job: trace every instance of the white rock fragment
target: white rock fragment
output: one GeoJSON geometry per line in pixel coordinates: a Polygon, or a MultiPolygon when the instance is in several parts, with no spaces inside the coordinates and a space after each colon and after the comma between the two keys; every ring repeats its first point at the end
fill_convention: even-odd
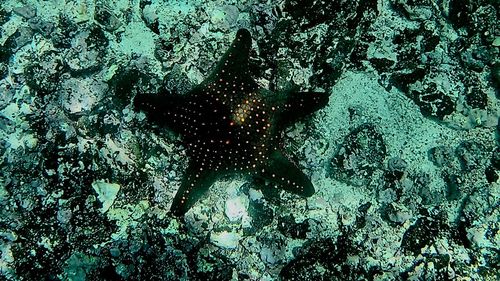
{"type": "Polygon", "coordinates": [[[78,114],[92,110],[97,103],[99,102],[100,98],[100,93],[103,92],[106,87],[106,85],[100,82],[97,82],[89,78],[87,79],[81,79],[71,78],[66,80],[62,83],[61,100],[62,105],[64,109],[68,112],[72,114],[78,114]]]}
{"type": "Polygon", "coordinates": [[[120,185],[118,184],[102,182],[103,181],[97,181],[92,183],[92,186],[98,196],[98,200],[102,203],[102,208],[100,209],[101,213],[104,213],[108,211],[108,210],[114,202],[118,193],[120,189],[120,185]]]}
{"type": "Polygon", "coordinates": [[[329,205],[327,201],[322,197],[316,196],[312,197],[307,198],[307,208],[310,210],[323,210],[329,207],[329,205]]]}
{"type": "Polygon", "coordinates": [[[72,213],[71,209],[65,208],[60,208],[57,213],[57,219],[62,225],[69,223],[72,217],[72,213]]]}
{"type": "MultiPolygon", "coordinates": [[[[2,264],[0,264],[0,268],[3,270],[8,268],[7,267],[6,265],[15,261],[12,250],[11,251],[12,244],[3,243],[1,244],[0,245],[0,251],[1,255],[0,255],[2,262],[2,264]]],[[[3,271],[6,272],[8,271],[3,271]]]]}
{"type": "Polygon", "coordinates": [[[499,47],[500,47],[500,37],[496,37],[492,43],[492,46],[499,47]]]}
{"type": "Polygon", "coordinates": [[[266,247],[262,247],[260,252],[260,256],[263,261],[267,263],[272,265],[276,263],[276,259],[274,253],[270,248],[266,247]]]}
{"type": "Polygon", "coordinates": [[[262,191],[251,188],[249,190],[249,195],[251,200],[254,201],[258,201],[262,199],[263,197],[262,191]]]}
{"type": "Polygon", "coordinates": [[[239,242],[241,238],[241,235],[237,233],[233,232],[232,232],[222,231],[224,232],[216,233],[211,233],[210,237],[210,241],[217,246],[221,248],[228,249],[235,249],[238,245],[239,242]]]}
{"type": "Polygon", "coordinates": [[[16,116],[18,115],[19,109],[17,103],[11,103],[3,109],[0,113],[2,116],[12,121],[14,121],[16,116]]]}
{"type": "Polygon", "coordinates": [[[148,29],[144,23],[137,21],[133,21],[125,26],[124,25],[123,39],[119,43],[114,41],[110,42],[110,46],[119,50],[129,55],[136,53],[148,57],[154,56],[155,44],[155,35],[148,29]]]}
{"type": "Polygon", "coordinates": [[[107,160],[109,164],[119,163],[122,165],[132,165],[134,162],[129,155],[129,152],[124,144],[117,140],[112,139],[109,135],[106,135],[105,145],[100,150],[101,155],[107,160]]]}
{"type": "Polygon", "coordinates": [[[247,216],[247,210],[249,203],[249,199],[245,196],[241,195],[236,197],[228,199],[226,202],[225,211],[225,213],[228,218],[231,222],[239,221],[242,217],[247,216]]]}
{"type": "Polygon", "coordinates": [[[216,9],[212,11],[210,20],[212,24],[217,25],[221,24],[225,19],[225,15],[224,11],[217,9],[216,9]]]}
{"type": "Polygon", "coordinates": [[[479,225],[474,227],[467,230],[467,238],[472,242],[479,248],[485,248],[489,247],[493,248],[494,247],[493,243],[491,243],[486,236],[487,236],[488,227],[485,225],[479,225]]]}

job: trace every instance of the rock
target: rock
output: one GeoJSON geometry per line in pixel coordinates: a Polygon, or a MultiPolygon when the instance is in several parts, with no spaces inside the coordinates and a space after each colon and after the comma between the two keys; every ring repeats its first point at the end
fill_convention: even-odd
{"type": "Polygon", "coordinates": [[[102,182],[103,181],[97,181],[92,183],[92,186],[98,196],[98,200],[100,201],[102,205],[101,210],[100,208],[101,213],[106,213],[111,206],[113,204],[120,189],[120,185],[118,184],[102,182]]]}
{"type": "Polygon", "coordinates": [[[486,165],[488,161],[488,153],[485,147],[481,144],[477,142],[471,141],[465,141],[458,146],[456,150],[456,154],[460,162],[463,171],[466,172],[482,167],[486,165]]]}
{"type": "Polygon", "coordinates": [[[63,107],[69,114],[81,114],[90,112],[97,104],[100,101],[103,94],[107,88],[107,85],[94,79],[81,79],[72,78],[65,80],[61,85],[60,100],[63,107]]]}
{"type": "Polygon", "coordinates": [[[345,138],[331,162],[332,166],[332,175],[336,178],[357,186],[365,185],[371,180],[371,176],[374,170],[381,168],[386,155],[386,146],[381,134],[376,129],[374,125],[370,124],[363,124],[350,132],[345,138]]]}
{"type": "Polygon", "coordinates": [[[274,217],[274,213],[272,209],[262,202],[258,201],[251,201],[249,204],[248,212],[250,217],[252,218],[252,224],[255,229],[260,229],[267,225],[270,225],[272,222],[274,217]]]}
{"type": "Polygon", "coordinates": [[[34,17],[35,17],[37,12],[35,7],[30,5],[26,5],[21,7],[16,7],[12,9],[13,12],[18,15],[26,19],[30,19],[34,17]]]}
{"type": "Polygon", "coordinates": [[[444,146],[438,146],[430,149],[428,154],[429,156],[429,160],[433,162],[436,166],[441,167],[452,167],[454,159],[454,153],[452,148],[444,146]]]}
{"type": "Polygon", "coordinates": [[[418,255],[421,251],[421,249],[432,244],[437,239],[439,234],[444,230],[445,224],[437,217],[421,217],[412,225],[407,229],[403,236],[401,243],[401,248],[406,251],[418,255]]]}
{"type": "Polygon", "coordinates": [[[456,101],[451,97],[447,95],[443,92],[437,89],[437,85],[433,82],[431,82],[422,90],[414,90],[410,91],[409,96],[420,108],[422,114],[427,117],[434,117],[439,120],[443,120],[445,116],[452,114],[455,110],[456,106],[456,101]]]}
{"type": "Polygon", "coordinates": [[[404,172],[406,169],[408,165],[406,161],[405,160],[398,157],[393,157],[388,160],[388,167],[389,171],[391,171],[404,172]]]}
{"type": "Polygon", "coordinates": [[[274,253],[271,248],[266,247],[262,247],[260,253],[260,258],[267,263],[272,265],[276,263],[277,260],[274,253]]]}
{"type": "Polygon", "coordinates": [[[75,37],[72,40],[72,45],[67,57],[67,64],[74,76],[87,75],[101,69],[104,57],[107,51],[107,47],[109,42],[106,36],[102,30],[98,25],[95,25],[90,28],[77,33],[75,37]]]}
{"type": "Polygon", "coordinates": [[[374,273],[370,274],[363,269],[349,263],[348,258],[355,255],[356,250],[351,241],[345,236],[339,236],[336,241],[329,239],[311,240],[303,246],[296,258],[287,263],[280,271],[281,280],[352,280],[369,279],[368,274],[372,278],[374,273]]]}
{"type": "Polygon", "coordinates": [[[409,19],[414,20],[421,20],[419,21],[429,20],[433,15],[433,8],[432,1],[428,0],[414,0],[410,1],[402,0],[395,1],[395,6],[399,8],[399,10],[403,12],[409,19]]]}
{"type": "Polygon", "coordinates": [[[247,210],[249,203],[249,199],[245,196],[241,195],[236,197],[231,198],[226,201],[225,212],[226,216],[228,217],[229,221],[234,222],[241,220],[244,216],[248,216],[247,210]]]}
{"type": "Polygon", "coordinates": [[[222,231],[222,232],[215,233],[211,233],[210,236],[210,241],[217,246],[224,249],[234,249],[238,247],[240,239],[241,239],[241,235],[235,232],[222,231]]]}
{"type": "Polygon", "coordinates": [[[61,56],[55,52],[46,52],[41,58],[39,62],[34,62],[26,67],[24,73],[27,85],[33,90],[35,91],[38,96],[42,97],[53,94],[59,85],[60,81],[65,76],[63,75],[64,69],[64,65],[63,60],[61,56]]]}
{"type": "Polygon", "coordinates": [[[102,3],[96,5],[96,10],[94,15],[94,19],[106,29],[107,31],[112,32],[118,29],[121,25],[121,23],[118,17],[109,9],[103,4],[102,3]]]}
{"type": "Polygon", "coordinates": [[[55,30],[55,23],[50,22],[46,21],[43,20],[38,17],[36,17],[29,20],[28,19],[28,24],[30,28],[39,33],[43,36],[47,38],[48,38],[51,33],[55,30]]]}

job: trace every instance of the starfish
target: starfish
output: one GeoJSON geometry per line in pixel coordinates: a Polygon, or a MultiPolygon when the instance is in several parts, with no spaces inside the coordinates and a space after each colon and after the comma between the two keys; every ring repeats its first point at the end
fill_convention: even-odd
{"type": "Polygon", "coordinates": [[[180,134],[189,159],[188,166],[171,206],[171,213],[176,216],[183,216],[218,178],[227,174],[242,173],[263,179],[277,187],[292,193],[307,197],[315,193],[314,188],[309,178],[281,150],[282,137],[281,131],[287,126],[323,107],[328,103],[327,93],[311,92],[306,93],[295,90],[289,90],[278,93],[273,93],[260,87],[251,76],[249,68],[249,58],[252,42],[251,33],[245,29],[240,29],[231,45],[208,77],[200,84],[184,95],[172,93],[146,94],[137,95],[134,99],[134,106],[138,109],[144,111],[149,120],[166,127],[180,134]]]}

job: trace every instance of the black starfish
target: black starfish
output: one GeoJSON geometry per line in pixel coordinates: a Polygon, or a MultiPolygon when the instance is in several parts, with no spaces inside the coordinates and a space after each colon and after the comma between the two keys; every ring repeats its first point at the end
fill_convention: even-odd
{"type": "Polygon", "coordinates": [[[237,172],[258,176],[289,192],[304,196],[311,196],[314,192],[313,185],[306,175],[280,151],[281,130],[286,126],[311,113],[325,106],[328,101],[328,94],[314,92],[306,93],[290,90],[279,94],[275,94],[259,87],[250,74],[248,60],[252,41],[250,31],[240,28],[230,48],[224,55],[210,76],[186,95],[173,94],[139,95],[135,97],[134,106],[146,112],[148,118],[181,134],[190,159],[188,167],[171,208],[172,214],[180,216],[187,212],[216,179],[222,175],[237,172]]]}

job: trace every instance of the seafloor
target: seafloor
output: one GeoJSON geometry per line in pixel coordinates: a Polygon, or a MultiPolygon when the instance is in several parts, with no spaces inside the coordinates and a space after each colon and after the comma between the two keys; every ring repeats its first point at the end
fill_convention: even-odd
{"type": "Polygon", "coordinates": [[[0,0],[0,280],[500,280],[499,104],[500,64],[499,2],[495,0],[280,0],[276,1],[62,0],[0,0]],[[277,91],[293,83],[305,91],[325,91],[331,94],[327,107],[284,131],[284,148],[311,179],[317,192],[307,199],[289,193],[260,190],[250,178],[238,176],[219,179],[182,219],[167,214],[188,160],[177,134],[148,124],[145,115],[133,109],[132,100],[136,94],[156,92],[160,87],[183,94],[203,80],[233,39],[238,28],[248,28],[254,38],[250,61],[254,77],[262,87],[277,91]]]}

